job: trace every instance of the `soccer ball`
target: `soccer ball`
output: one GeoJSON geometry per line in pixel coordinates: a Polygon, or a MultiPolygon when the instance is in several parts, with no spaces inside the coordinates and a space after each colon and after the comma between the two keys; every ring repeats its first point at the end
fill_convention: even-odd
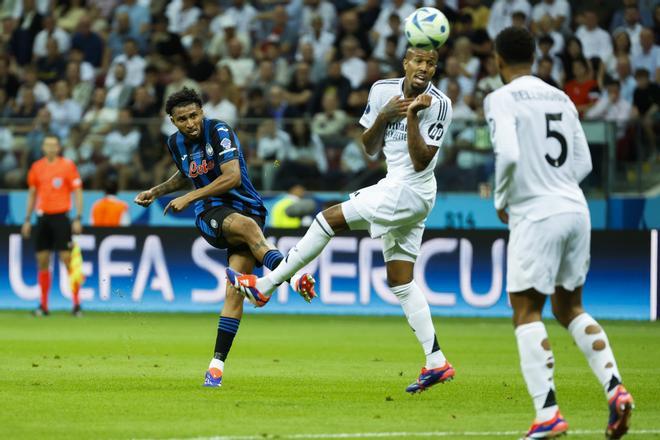
{"type": "Polygon", "coordinates": [[[404,26],[406,38],[412,47],[428,49],[436,49],[443,45],[449,37],[450,31],[449,23],[445,15],[437,9],[429,7],[423,7],[415,11],[405,19],[404,26]]]}

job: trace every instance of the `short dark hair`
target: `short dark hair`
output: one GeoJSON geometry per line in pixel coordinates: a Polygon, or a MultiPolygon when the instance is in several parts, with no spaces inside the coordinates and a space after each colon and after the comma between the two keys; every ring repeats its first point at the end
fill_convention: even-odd
{"type": "Polygon", "coordinates": [[[549,44],[550,46],[554,45],[554,40],[551,35],[545,34],[539,38],[538,43],[539,45],[544,44],[549,44]]]}
{"type": "Polygon", "coordinates": [[[621,86],[620,82],[616,79],[609,75],[606,75],[604,79],[604,85],[605,87],[615,85],[619,88],[621,87],[621,86]]]}
{"type": "Polygon", "coordinates": [[[110,176],[112,177],[108,177],[105,181],[104,188],[105,193],[111,195],[116,195],[118,191],[118,182],[116,177],[110,176]]]}
{"type": "Polygon", "coordinates": [[[531,64],[533,61],[535,46],[534,38],[528,30],[523,28],[509,27],[499,33],[496,38],[495,43],[496,51],[501,58],[508,64],[531,64]]]}
{"type": "Polygon", "coordinates": [[[650,78],[650,73],[648,69],[640,67],[635,70],[634,75],[636,77],[641,77],[650,78]]]}
{"type": "Polygon", "coordinates": [[[195,90],[190,88],[185,87],[179,91],[174,93],[167,99],[166,104],[166,112],[171,116],[173,112],[176,107],[185,106],[191,104],[197,104],[201,109],[202,105],[202,101],[199,95],[195,90]]]}

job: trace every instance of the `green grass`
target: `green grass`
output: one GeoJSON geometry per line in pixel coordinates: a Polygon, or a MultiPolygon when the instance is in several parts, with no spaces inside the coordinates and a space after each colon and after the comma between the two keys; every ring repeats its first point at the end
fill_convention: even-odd
{"type": "MultiPolygon", "coordinates": [[[[207,314],[88,314],[81,320],[59,313],[45,319],[33,319],[23,312],[0,312],[0,438],[186,438],[200,436],[320,434],[374,432],[406,432],[525,431],[534,414],[519,371],[517,351],[509,319],[435,319],[440,344],[458,372],[455,381],[413,397],[403,391],[416,376],[424,358],[404,318],[246,315],[227,364],[222,389],[203,389],[201,385],[213,346],[217,318],[207,314]]],[[[660,326],[651,323],[629,322],[602,322],[614,347],[625,382],[636,399],[633,430],[660,430],[660,326]]],[[[556,361],[557,394],[563,412],[573,430],[603,432],[607,414],[603,393],[581,354],[564,330],[553,323],[548,325],[556,361]]],[[[656,438],[660,435],[632,434],[629,438],[656,438]]],[[[603,438],[602,434],[587,434],[573,438],[603,438]]]]}

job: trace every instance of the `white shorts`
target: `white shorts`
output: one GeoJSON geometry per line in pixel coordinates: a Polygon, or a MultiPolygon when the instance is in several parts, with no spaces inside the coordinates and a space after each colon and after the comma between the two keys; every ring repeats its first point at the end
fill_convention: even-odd
{"type": "Polygon", "coordinates": [[[553,294],[557,285],[570,291],[584,284],[590,263],[590,243],[591,227],[589,214],[572,212],[558,214],[536,221],[523,218],[518,219],[512,224],[507,254],[507,292],[520,292],[532,288],[540,293],[553,294]]]}
{"type": "Polygon", "coordinates": [[[348,225],[351,230],[368,230],[372,238],[383,238],[383,253],[385,262],[399,260],[414,262],[419,254],[425,225],[425,220],[433,205],[434,200],[428,201],[406,185],[382,179],[378,184],[358,190],[350,195],[350,199],[342,204],[342,209],[348,225]]]}

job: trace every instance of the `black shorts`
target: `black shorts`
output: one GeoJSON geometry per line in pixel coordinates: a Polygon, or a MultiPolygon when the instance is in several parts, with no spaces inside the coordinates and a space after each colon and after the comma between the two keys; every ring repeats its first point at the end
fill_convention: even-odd
{"type": "MultiPolygon", "coordinates": [[[[226,206],[216,206],[205,211],[196,218],[196,225],[203,238],[212,246],[219,249],[227,249],[227,256],[228,260],[231,255],[239,251],[249,251],[248,245],[243,243],[238,245],[233,246],[229,244],[223,235],[221,227],[225,219],[230,215],[236,213],[252,219],[255,221],[263,232],[265,224],[265,217],[257,215],[248,214],[226,206]]],[[[262,266],[257,260],[257,267],[262,266]]]]}
{"type": "Polygon", "coordinates": [[[46,214],[39,216],[35,230],[35,245],[36,251],[64,251],[70,249],[72,239],[71,224],[66,212],[61,214],[46,214]]]}

